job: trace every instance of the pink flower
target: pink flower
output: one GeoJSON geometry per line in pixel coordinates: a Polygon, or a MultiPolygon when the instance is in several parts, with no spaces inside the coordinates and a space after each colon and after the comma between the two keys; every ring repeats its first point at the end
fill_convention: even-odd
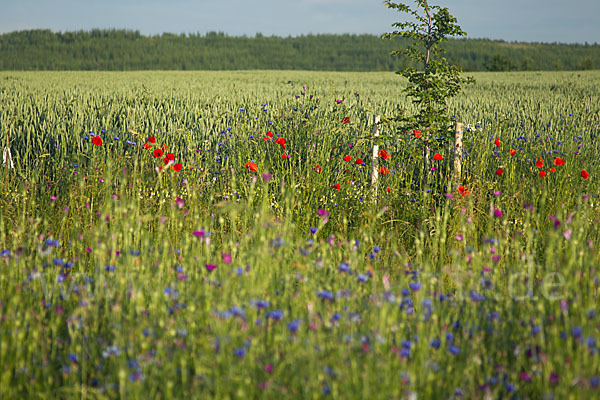
{"type": "Polygon", "coordinates": [[[231,254],[227,253],[222,253],[222,259],[225,264],[229,264],[233,261],[232,260],[231,254]]]}

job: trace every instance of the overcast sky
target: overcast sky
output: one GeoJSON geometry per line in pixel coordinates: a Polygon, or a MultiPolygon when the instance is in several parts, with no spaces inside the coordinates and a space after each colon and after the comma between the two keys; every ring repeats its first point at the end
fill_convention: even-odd
{"type": "MultiPolygon", "coordinates": [[[[265,35],[294,36],[313,33],[363,33],[380,34],[392,30],[391,24],[405,17],[385,7],[383,0],[150,0],[0,0],[0,33],[26,29],[49,29],[56,31],[88,30],[94,28],[125,28],[139,31],[144,34],[177,33],[205,33],[211,31],[223,32],[231,36],[244,35],[253,36],[259,32],[265,35]]],[[[486,38],[516,41],[557,42],[571,43],[600,42],[600,0],[432,0],[432,4],[439,4],[448,8],[471,38],[486,38]]],[[[404,0],[408,4],[414,4],[413,0],[404,0]]]]}

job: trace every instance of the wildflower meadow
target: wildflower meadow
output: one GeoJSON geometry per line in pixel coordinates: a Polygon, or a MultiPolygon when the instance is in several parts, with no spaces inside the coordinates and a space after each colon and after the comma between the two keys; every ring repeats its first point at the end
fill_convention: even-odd
{"type": "Polygon", "coordinates": [[[412,112],[414,105],[402,94],[403,80],[392,73],[354,73],[271,71],[227,72],[0,72],[0,146],[4,154],[0,180],[0,399],[33,398],[79,399],[266,398],[584,399],[600,397],[600,316],[597,309],[600,271],[600,164],[597,140],[600,133],[600,71],[474,73],[475,82],[449,101],[448,112],[464,129],[460,176],[453,178],[454,142],[401,129],[393,117],[412,112]],[[375,115],[380,115],[379,136],[373,137],[375,115]],[[373,184],[374,144],[378,179],[373,184]]]}

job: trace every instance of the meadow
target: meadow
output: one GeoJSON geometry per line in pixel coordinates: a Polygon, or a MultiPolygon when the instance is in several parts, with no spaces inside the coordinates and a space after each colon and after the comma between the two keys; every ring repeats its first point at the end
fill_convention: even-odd
{"type": "Polygon", "coordinates": [[[0,398],[21,398],[445,398],[597,398],[600,394],[600,318],[597,314],[600,236],[598,135],[600,131],[600,71],[563,72],[473,73],[476,82],[451,101],[447,110],[465,127],[461,181],[451,182],[453,148],[438,137],[428,143],[434,156],[427,165],[423,160],[423,135],[401,130],[392,117],[414,109],[402,93],[402,79],[392,73],[254,72],[0,72],[0,148],[10,147],[14,168],[0,167],[0,398]],[[382,115],[378,191],[373,194],[371,180],[373,115],[382,115]]]}

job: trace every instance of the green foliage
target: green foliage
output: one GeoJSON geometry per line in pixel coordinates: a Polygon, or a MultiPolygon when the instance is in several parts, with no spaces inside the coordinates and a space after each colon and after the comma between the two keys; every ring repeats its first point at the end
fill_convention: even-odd
{"type": "Polygon", "coordinates": [[[421,129],[430,134],[448,135],[452,130],[452,122],[447,109],[447,100],[459,93],[463,84],[474,82],[469,78],[464,78],[460,75],[463,69],[459,66],[450,64],[447,59],[441,56],[446,50],[440,45],[452,36],[465,36],[456,19],[449,13],[448,9],[433,5],[429,5],[427,0],[416,0],[416,6],[414,10],[405,4],[386,1],[388,7],[402,13],[409,14],[416,22],[412,21],[393,23],[394,27],[400,29],[383,35],[384,39],[399,36],[412,40],[407,48],[394,51],[392,54],[405,54],[421,68],[408,67],[400,72],[409,82],[408,86],[404,91],[418,107],[418,112],[414,115],[399,115],[399,121],[407,122],[410,129],[421,129]]]}
{"type": "MultiPolygon", "coordinates": [[[[64,32],[52,32],[48,30],[32,30],[0,34],[0,70],[258,70],[275,69],[294,70],[351,71],[397,71],[417,64],[405,55],[391,56],[390,51],[409,46],[409,40],[401,37],[383,41],[377,35],[312,35],[293,37],[280,37],[257,35],[253,37],[233,37],[220,33],[176,35],[168,34],[145,36],[136,31],[98,29],[90,31],[64,32]]],[[[483,39],[461,39],[451,38],[441,46],[448,51],[450,63],[459,65],[466,71],[486,71],[485,63],[492,54],[500,54],[513,60],[520,70],[573,70],[600,66],[600,45],[529,43],[513,43],[483,39]]]]}
{"type": "MultiPolygon", "coordinates": [[[[512,61],[507,57],[501,54],[495,54],[488,60],[484,64],[485,68],[489,71],[500,72],[511,71],[516,69],[516,68],[512,61]]],[[[524,62],[524,69],[528,69],[528,65],[525,59],[524,62]]]]}

